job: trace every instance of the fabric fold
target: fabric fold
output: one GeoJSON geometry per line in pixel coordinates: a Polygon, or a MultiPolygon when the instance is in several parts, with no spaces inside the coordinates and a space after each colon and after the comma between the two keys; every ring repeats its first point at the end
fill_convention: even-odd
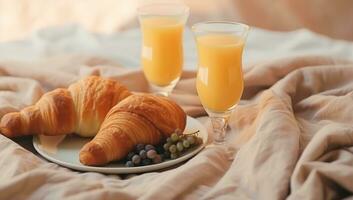
{"type": "MultiPolygon", "coordinates": [[[[234,161],[229,161],[224,148],[220,146],[209,145],[195,157],[178,167],[146,174],[126,176],[106,175],[95,173],[78,173],[48,162],[37,157],[12,141],[0,135],[0,199],[96,199],[100,198],[113,199],[231,199],[327,199],[353,198],[353,186],[353,62],[322,56],[305,56],[279,59],[247,66],[244,71],[245,90],[242,99],[230,118],[230,130],[228,134],[234,134],[234,139],[228,142],[238,149],[234,161]]],[[[117,79],[135,92],[148,92],[148,84],[141,71],[123,68],[116,64],[99,59],[83,59],[79,61],[70,61],[75,56],[69,56],[66,61],[63,57],[53,64],[51,60],[32,63],[33,68],[23,63],[12,63],[0,62],[0,116],[8,112],[20,109],[37,101],[45,91],[58,87],[66,87],[73,81],[88,75],[98,75],[117,79]]],[[[204,116],[205,112],[198,98],[195,86],[195,72],[186,70],[171,96],[191,116],[204,116]]],[[[31,142],[29,137],[26,142],[31,142]]]]}

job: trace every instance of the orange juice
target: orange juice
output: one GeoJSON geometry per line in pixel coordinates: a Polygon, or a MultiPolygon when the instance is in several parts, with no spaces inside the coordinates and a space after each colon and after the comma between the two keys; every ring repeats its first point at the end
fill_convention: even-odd
{"type": "Polygon", "coordinates": [[[182,38],[184,25],[183,20],[175,17],[158,16],[154,17],[143,18],[141,21],[143,37],[142,58],[142,63],[144,72],[148,80],[152,83],[159,86],[164,86],[169,85],[172,81],[177,80],[180,76],[182,71],[183,59],[182,38]]]}
{"type": "Polygon", "coordinates": [[[197,77],[197,90],[202,103],[205,107],[215,112],[224,112],[236,105],[240,100],[243,90],[242,61],[242,53],[244,45],[244,42],[242,38],[229,34],[208,34],[199,36],[196,37],[198,52],[199,66],[197,77]]]}

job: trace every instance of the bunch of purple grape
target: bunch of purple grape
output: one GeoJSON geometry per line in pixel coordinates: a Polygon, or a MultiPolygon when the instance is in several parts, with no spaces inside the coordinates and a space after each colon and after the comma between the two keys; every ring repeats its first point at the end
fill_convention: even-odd
{"type": "Polygon", "coordinates": [[[128,167],[141,166],[149,165],[152,164],[156,164],[162,162],[162,157],[160,153],[162,152],[158,151],[156,147],[150,144],[145,145],[143,144],[138,144],[133,151],[128,154],[126,158],[127,161],[125,165],[128,167]]]}

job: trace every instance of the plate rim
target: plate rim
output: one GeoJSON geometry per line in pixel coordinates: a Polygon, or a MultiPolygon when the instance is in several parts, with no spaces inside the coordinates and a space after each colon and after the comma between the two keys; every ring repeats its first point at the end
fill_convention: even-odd
{"type": "Polygon", "coordinates": [[[50,155],[44,150],[41,149],[39,141],[39,135],[34,135],[32,142],[35,150],[44,158],[52,162],[64,167],[76,170],[83,172],[96,172],[112,174],[127,174],[136,173],[151,172],[166,168],[178,164],[191,158],[200,152],[206,145],[208,139],[208,135],[207,130],[203,124],[195,118],[191,117],[192,116],[187,116],[187,121],[189,120],[194,121],[194,123],[198,124],[198,128],[203,129],[199,131],[205,136],[202,137],[203,141],[202,145],[201,145],[194,150],[187,154],[183,156],[173,160],[169,160],[165,162],[160,163],[146,166],[130,167],[103,167],[79,165],[64,161],[57,159],[50,155]]]}

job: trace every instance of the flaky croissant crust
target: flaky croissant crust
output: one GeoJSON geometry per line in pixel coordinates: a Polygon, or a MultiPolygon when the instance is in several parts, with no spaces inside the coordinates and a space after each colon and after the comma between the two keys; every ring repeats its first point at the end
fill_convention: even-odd
{"type": "Polygon", "coordinates": [[[82,136],[94,136],[98,131],[106,115],[111,108],[119,102],[131,94],[125,86],[114,80],[103,78],[96,76],[90,76],[70,85],[68,89],[60,88],[44,94],[36,104],[25,108],[18,112],[9,113],[3,116],[0,122],[0,132],[8,137],[15,137],[19,136],[40,134],[49,135],[60,135],[72,133],[76,133],[82,136]]]}
{"type": "Polygon", "coordinates": [[[133,149],[135,145],[140,143],[147,144],[158,144],[162,138],[169,136],[177,129],[184,130],[186,125],[186,114],[177,104],[165,97],[160,97],[149,94],[135,94],[126,98],[111,109],[108,114],[95,138],[84,146],[80,152],[80,162],[86,165],[103,165],[109,162],[123,158],[133,149]]]}

